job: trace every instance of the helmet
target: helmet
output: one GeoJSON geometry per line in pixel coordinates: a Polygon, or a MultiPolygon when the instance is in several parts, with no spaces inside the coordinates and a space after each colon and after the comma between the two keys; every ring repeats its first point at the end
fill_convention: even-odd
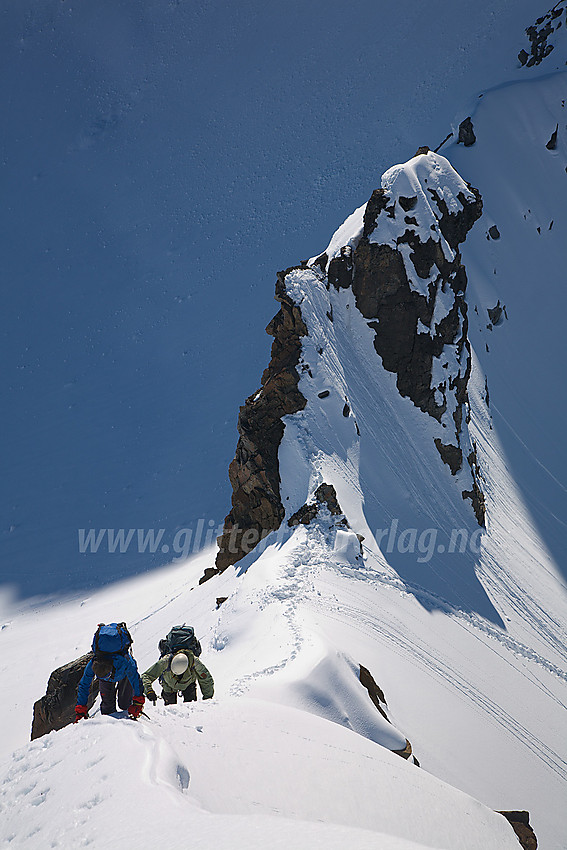
{"type": "Polygon", "coordinates": [[[174,675],[179,676],[183,675],[189,666],[189,661],[186,654],[183,652],[179,652],[172,658],[170,667],[171,671],[174,675]]]}

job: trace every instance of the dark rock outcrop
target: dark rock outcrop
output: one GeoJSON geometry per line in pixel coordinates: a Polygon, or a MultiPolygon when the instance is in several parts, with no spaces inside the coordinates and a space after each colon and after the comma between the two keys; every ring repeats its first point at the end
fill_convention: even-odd
{"type": "Polygon", "coordinates": [[[411,197],[400,196],[398,199],[400,205],[405,212],[409,212],[415,208],[417,204],[417,196],[409,196],[411,197]]]}
{"type": "Polygon", "coordinates": [[[308,525],[318,514],[322,506],[326,506],[333,517],[342,517],[337,524],[345,527],[349,527],[346,519],[338,502],[335,488],[331,485],[324,483],[317,488],[314,494],[315,501],[304,505],[290,517],[287,524],[291,527],[301,524],[308,525]]]}
{"type": "MultiPolygon", "coordinates": [[[[387,706],[386,700],[383,692],[368,669],[362,665],[359,665],[359,680],[368,693],[369,697],[384,719],[389,723],[390,721],[383,706],[387,706]]],[[[400,750],[391,751],[407,760],[412,756],[412,747],[410,742],[406,738],[406,746],[400,750]]],[[[416,765],[420,765],[414,755],[413,760],[416,765]]]]}
{"type": "Polygon", "coordinates": [[[347,288],[351,285],[353,265],[352,254],[352,250],[350,246],[346,246],[341,249],[341,254],[337,257],[333,258],[329,264],[328,275],[328,283],[338,289],[343,288],[347,288]]]}
{"type": "Polygon", "coordinates": [[[462,451],[461,449],[450,444],[443,444],[439,438],[435,438],[434,442],[444,463],[450,467],[451,474],[454,475],[462,468],[462,451]]]}
{"type": "Polygon", "coordinates": [[[546,145],[546,148],[551,151],[552,150],[556,150],[557,146],[558,128],[558,123],[555,129],[546,145]]]}
{"type": "Polygon", "coordinates": [[[218,539],[219,550],[214,569],[208,569],[201,582],[224,570],[244,557],[269,533],[279,528],[285,514],[280,495],[280,481],[278,452],[284,431],[283,416],[295,413],[304,408],[307,401],[298,389],[300,375],[297,370],[301,352],[301,337],[308,333],[300,309],[286,293],[285,278],[291,269],[278,273],[275,298],[281,303],[280,310],[265,329],[274,338],[269,365],[263,373],[260,390],[250,396],[240,410],[238,424],[239,438],[234,459],[229,466],[229,478],[233,488],[232,508],[225,520],[223,532],[218,539]]]}
{"type": "Polygon", "coordinates": [[[525,811],[499,811],[509,822],[514,830],[518,838],[520,844],[524,850],[537,850],[538,843],[537,838],[529,822],[529,812],[525,811]]]}
{"type": "Polygon", "coordinates": [[[492,326],[498,326],[502,324],[504,320],[505,312],[505,306],[501,305],[499,300],[494,308],[487,308],[487,312],[492,326]]]}
{"type": "Polygon", "coordinates": [[[476,445],[467,458],[471,471],[473,483],[471,490],[463,490],[462,495],[463,499],[470,499],[478,523],[481,527],[485,527],[486,513],[485,497],[480,486],[481,474],[477,458],[476,445]]]}
{"type": "Polygon", "coordinates": [[[459,126],[458,139],[458,143],[462,143],[466,147],[474,145],[476,143],[476,139],[471,118],[469,117],[463,120],[459,126]]]}
{"type": "Polygon", "coordinates": [[[385,696],[382,689],[378,685],[369,670],[360,664],[359,678],[362,685],[368,692],[370,698],[378,710],[385,719],[390,722],[384,709],[383,705],[387,707],[385,696]]]}
{"type": "MultiPolygon", "coordinates": [[[[31,741],[52,731],[61,729],[75,721],[75,708],[77,700],[77,690],[79,682],[89,661],[92,657],[92,653],[87,653],[79,658],[62,666],[53,671],[49,678],[46,693],[42,698],[35,702],[31,734],[31,741]]],[[[98,693],[98,683],[94,680],[91,687],[87,707],[92,707],[98,693]]]]}

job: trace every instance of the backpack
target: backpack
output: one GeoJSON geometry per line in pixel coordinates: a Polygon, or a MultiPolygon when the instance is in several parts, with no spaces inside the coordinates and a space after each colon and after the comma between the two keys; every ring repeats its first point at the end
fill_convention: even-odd
{"type": "Polygon", "coordinates": [[[119,654],[126,655],[133,641],[124,621],[123,623],[100,624],[93,638],[92,647],[95,657],[101,659],[109,655],[119,654]]]}
{"type": "Polygon", "coordinates": [[[197,657],[201,654],[202,650],[199,640],[196,638],[193,627],[184,625],[175,626],[171,629],[166,638],[160,640],[158,646],[160,653],[160,657],[181,649],[188,649],[197,657]]]}

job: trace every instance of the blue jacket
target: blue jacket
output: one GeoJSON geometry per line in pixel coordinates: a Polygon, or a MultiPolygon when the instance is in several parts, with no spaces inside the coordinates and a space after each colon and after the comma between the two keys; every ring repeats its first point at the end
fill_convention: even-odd
{"type": "MultiPolygon", "coordinates": [[[[135,696],[140,696],[144,693],[141,679],[137,667],[136,662],[131,654],[128,653],[124,655],[118,654],[112,655],[114,667],[114,674],[104,677],[106,681],[118,682],[127,677],[133,687],[135,696]]],[[[93,663],[93,658],[88,663],[78,687],[77,704],[86,706],[90,688],[94,675],[92,667],[93,663]]]]}

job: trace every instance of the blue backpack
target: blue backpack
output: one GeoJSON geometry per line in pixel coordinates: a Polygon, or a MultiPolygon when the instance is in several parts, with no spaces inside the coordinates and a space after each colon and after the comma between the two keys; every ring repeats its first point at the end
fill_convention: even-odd
{"type": "Polygon", "coordinates": [[[100,658],[101,656],[119,654],[126,655],[132,643],[132,638],[124,622],[121,623],[100,624],[93,638],[92,649],[96,658],[100,658]]]}

